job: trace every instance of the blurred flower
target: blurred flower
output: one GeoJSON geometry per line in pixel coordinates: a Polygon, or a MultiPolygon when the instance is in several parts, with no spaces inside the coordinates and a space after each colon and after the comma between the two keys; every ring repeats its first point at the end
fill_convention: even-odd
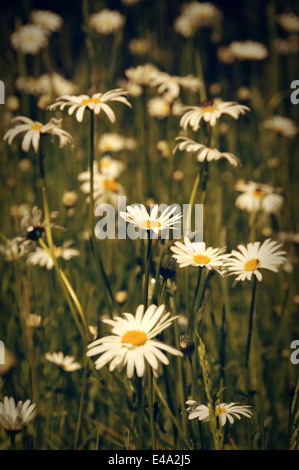
{"type": "Polygon", "coordinates": [[[263,243],[257,242],[247,244],[247,246],[241,245],[237,246],[239,251],[232,250],[230,258],[225,263],[226,274],[231,275],[237,275],[235,281],[251,280],[253,274],[257,277],[258,281],[262,281],[262,275],[259,269],[267,269],[277,273],[278,271],[277,267],[284,262],[286,253],[285,251],[278,251],[281,245],[270,239],[266,239],[263,243]]]}
{"type": "MultiPolygon", "coordinates": [[[[36,206],[34,206],[31,211],[27,209],[24,213],[20,222],[20,229],[18,235],[24,242],[29,241],[35,242],[44,237],[45,231],[45,221],[41,221],[42,215],[42,211],[36,206]]],[[[57,211],[52,211],[49,215],[51,221],[59,216],[57,211]]],[[[53,222],[51,222],[51,228],[54,229],[65,230],[64,228],[57,225],[53,222]]],[[[28,244],[25,243],[27,247],[31,244],[28,244]]]]}
{"type": "Polygon", "coordinates": [[[236,156],[231,153],[225,152],[221,152],[217,149],[208,147],[202,144],[198,143],[191,139],[187,137],[178,137],[174,140],[181,140],[173,149],[173,154],[178,149],[182,151],[186,151],[190,153],[197,153],[196,157],[199,162],[207,161],[209,162],[214,160],[218,160],[224,158],[234,167],[240,164],[239,160],[236,156]]]}
{"type": "Polygon", "coordinates": [[[13,123],[20,123],[6,132],[3,139],[8,141],[9,146],[18,134],[25,133],[22,142],[22,150],[28,153],[31,143],[36,153],[39,148],[40,139],[41,135],[48,135],[57,136],[59,140],[59,147],[61,148],[69,144],[73,144],[73,139],[70,134],[59,127],[61,120],[53,118],[46,124],[43,124],[37,121],[32,121],[31,119],[24,116],[17,116],[10,121],[13,123]]]}
{"type": "Polygon", "coordinates": [[[153,87],[157,86],[157,92],[160,94],[164,94],[164,98],[165,98],[171,101],[179,96],[181,87],[186,88],[192,91],[197,92],[201,89],[201,80],[193,75],[190,75],[182,77],[176,76],[171,76],[170,74],[159,71],[153,72],[150,85],[153,87]]]}
{"type": "Polygon", "coordinates": [[[58,107],[63,111],[66,106],[70,106],[68,113],[70,116],[76,109],[76,118],[78,122],[82,122],[85,110],[87,108],[91,110],[96,114],[99,114],[102,110],[113,124],[116,119],[115,115],[111,108],[107,104],[107,102],[114,101],[121,102],[131,108],[131,104],[128,102],[127,97],[128,93],[121,89],[115,89],[104,93],[97,93],[92,95],[92,97],[85,95],[81,95],[77,96],[73,95],[64,95],[57,98],[56,102],[49,106],[47,109],[52,110],[58,107]]]}
{"type": "Polygon", "coordinates": [[[0,422],[4,428],[7,432],[18,433],[33,420],[36,415],[36,403],[29,404],[32,402],[29,399],[24,402],[20,401],[16,405],[13,397],[9,397],[5,396],[3,402],[0,402],[0,422]]]}
{"type": "Polygon", "coordinates": [[[168,142],[165,140],[162,140],[158,141],[156,146],[157,150],[161,152],[161,156],[164,158],[168,158],[170,155],[170,150],[168,142]]]}
{"type": "Polygon", "coordinates": [[[121,0],[121,2],[125,5],[132,5],[137,3],[141,0],[121,0]]]}
{"type": "MultiPolygon", "coordinates": [[[[27,260],[28,264],[33,265],[38,265],[42,267],[46,267],[47,270],[51,270],[54,265],[53,260],[49,252],[43,249],[44,248],[37,247],[35,251],[29,254],[27,260]]],[[[70,260],[75,257],[80,255],[80,251],[72,247],[69,247],[73,244],[73,240],[69,240],[64,243],[61,247],[54,247],[54,252],[56,259],[61,257],[65,260],[70,260]]]]}
{"type": "Polygon", "coordinates": [[[269,54],[268,49],[261,43],[249,40],[241,41],[242,42],[234,41],[228,46],[232,56],[234,59],[242,61],[243,60],[262,60],[266,58],[269,54]]]}
{"type": "Polygon", "coordinates": [[[266,130],[272,131],[283,136],[291,139],[295,137],[298,132],[298,128],[293,120],[289,118],[278,115],[275,115],[264,121],[263,125],[266,130]]]}
{"type": "Polygon", "coordinates": [[[278,38],[274,40],[274,47],[278,54],[285,55],[294,54],[298,54],[299,50],[299,40],[298,36],[292,36],[286,39],[280,39],[278,38]]]}
{"type": "MultiPolygon", "coordinates": [[[[221,426],[224,426],[227,420],[232,424],[234,423],[234,419],[241,419],[241,415],[251,419],[252,414],[251,407],[246,405],[240,405],[237,403],[231,402],[233,403],[223,403],[216,405],[215,410],[215,414],[219,419],[221,426]]],[[[190,406],[187,409],[184,413],[188,413],[188,419],[190,420],[196,418],[198,418],[199,421],[208,422],[210,418],[210,411],[208,407],[197,402],[193,400],[189,400],[185,403],[190,406]]]]}
{"type": "Polygon", "coordinates": [[[40,95],[50,97],[55,97],[67,94],[71,94],[75,92],[76,86],[72,81],[68,80],[61,75],[55,72],[47,74],[43,74],[39,77],[36,78],[31,76],[23,77],[19,77],[16,81],[16,88],[21,92],[36,95],[40,95]]]}
{"type": "Polygon", "coordinates": [[[7,109],[11,111],[17,111],[20,107],[20,101],[18,97],[14,95],[11,95],[7,97],[5,103],[7,109]]]}
{"type": "Polygon", "coordinates": [[[236,190],[243,193],[239,196],[238,196],[235,203],[237,208],[251,212],[263,211],[267,213],[270,213],[274,214],[278,212],[282,206],[284,202],[284,198],[276,192],[275,188],[268,185],[257,183],[250,181],[245,183],[241,180],[237,182],[235,188],[236,190]]]}
{"type": "Polygon", "coordinates": [[[150,85],[155,73],[159,71],[159,70],[156,66],[151,63],[147,63],[142,65],[138,65],[137,67],[132,67],[125,70],[125,74],[129,81],[142,87],[146,86],[150,86],[150,85]]]}
{"type": "Polygon", "coordinates": [[[124,79],[118,79],[117,82],[118,86],[128,92],[130,96],[135,97],[135,98],[139,96],[143,93],[143,87],[138,84],[132,81],[124,79]]]}
{"type": "Polygon", "coordinates": [[[150,99],[147,103],[147,110],[149,115],[161,119],[168,117],[171,113],[171,102],[167,99],[163,97],[157,97],[150,99]]]}
{"type": "Polygon", "coordinates": [[[124,171],[125,167],[125,165],[122,161],[114,159],[113,160],[110,156],[106,155],[99,160],[99,166],[100,172],[104,175],[109,178],[114,179],[118,178],[120,174],[124,171]]]}
{"type": "Polygon", "coordinates": [[[90,15],[89,22],[90,27],[98,33],[106,35],[113,34],[117,32],[125,23],[125,16],[121,15],[119,11],[113,11],[106,8],[101,11],[90,15]]]}
{"type": "Polygon", "coordinates": [[[102,153],[111,152],[117,152],[123,150],[134,150],[136,147],[136,141],[132,138],[125,137],[117,133],[103,133],[98,142],[98,148],[102,153]]]}
{"type": "Polygon", "coordinates": [[[101,355],[95,362],[96,369],[100,369],[108,363],[110,363],[109,370],[113,371],[114,369],[121,370],[126,366],[127,377],[132,379],[135,368],[138,377],[143,377],[145,370],[145,361],[147,361],[152,368],[155,376],[157,376],[159,366],[158,359],[165,365],[169,365],[169,359],[160,351],[163,350],[177,356],[182,356],[181,352],[174,348],[154,339],[153,338],[170,326],[177,317],[170,318],[170,312],[165,313],[165,305],[158,306],[152,305],[144,312],[144,305],[139,305],[134,316],[130,313],[124,313],[122,317],[116,317],[112,320],[104,318],[103,322],[112,326],[112,335],[101,338],[89,344],[87,354],[88,357],[100,354],[101,355]]]}
{"type": "Polygon", "coordinates": [[[217,57],[220,62],[224,64],[230,64],[234,62],[234,58],[232,54],[231,50],[229,46],[220,46],[217,51],[217,57]]]}
{"type": "Polygon", "coordinates": [[[45,356],[46,360],[55,364],[63,369],[64,371],[71,372],[82,368],[81,364],[77,362],[75,362],[75,358],[72,356],[66,355],[66,356],[61,352],[53,353],[47,352],[45,356]]]}
{"type": "Polygon", "coordinates": [[[40,328],[42,324],[42,317],[39,315],[32,313],[31,312],[26,320],[27,327],[28,326],[32,328],[40,328]]]}
{"type": "Polygon", "coordinates": [[[171,245],[171,250],[175,254],[171,255],[174,257],[181,268],[188,266],[192,266],[204,268],[205,266],[209,271],[214,270],[221,274],[221,269],[223,265],[224,260],[228,258],[228,254],[224,254],[225,248],[216,248],[208,247],[207,249],[205,242],[191,242],[189,238],[185,236],[184,239],[184,244],[179,241],[175,242],[173,247],[171,245]]]}
{"type": "Polygon", "coordinates": [[[35,55],[42,49],[48,47],[48,38],[45,29],[38,25],[34,24],[27,24],[22,26],[15,32],[11,36],[11,42],[13,47],[17,50],[24,54],[30,54],[35,55]]]}
{"type": "Polygon", "coordinates": [[[185,334],[179,336],[179,344],[180,348],[184,354],[191,358],[195,350],[195,345],[193,341],[191,339],[189,335],[185,334]]]}
{"type": "Polygon", "coordinates": [[[78,193],[75,191],[66,191],[63,193],[62,200],[62,204],[67,208],[72,208],[76,205],[78,198],[78,193]]]}
{"type": "Polygon", "coordinates": [[[151,44],[148,38],[134,38],[129,41],[128,47],[129,49],[131,54],[136,55],[143,55],[149,52],[151,48],[151,44]]]}
{"type": "Polygon", "coordinates": [[[0,247],[0,252],[3,256],[6,261],[14,261],[23,257],[28,251],[26,247],[22,242],[23,242],[22,238],[17,236],[11,239],[7,239],[5,240],[5,244],[1,244],[0,247]]]}
{"type": "Polygon", "coordinates": [[[123,290],[119,291],[117,291],[115,295],[115,301],[119,304],[123,304],[127,301],[128,297],[128,292],[123,290]]]}
{"type": "Polygon", "coordinates": [[[278,16],[277,20],[280,25],[286,32],[291,33],[298,33],[299,31],[299,16],[296,16],[295,13],[291,12],[292,13],[284,13],[278,16]]]}
{"type": "Polygon", "coordinates": [[[29,17],[32,22],[40,26],[49,34],[60,30],[62,26],[63,22],[61,16],[51,11],[43,10],[35,10],[30,13],[29,17]]]}
{"type": "Polygon", "coordinates": [[[227,114],[233,118],[237,120],[240,114],[245,114],[246,111],[250,111],[249,107],[233,102],[223,102],[216,104],[212,101],[206,101],[197,106],[185,106],[185,112],[181,118],[180,122],[180,126],[186,130],[189,124],[193,130],[193,131],[197,131],[200,126],[200,122],[203,118],[204,121],[209,123],[211,127],[214,127],[217,121],[223,114],[227,114]]]}
{"type": "MultiPolygon", "coordinates": [[[[98,166],[96,162],[94,162],[93,189],[94,200],[95,206],[100,205],[98,204],[110,202],[114,207],[117,207],[118,201],[118,197],[125,194],[125,190],[123,186],[108,172],[102,173],[98,170],[98,166]]],[[[86,172],[81,172],[78,176],[78,180],[82,183],[80,188],[83,193],[88,195],[86,202],[89,203],[90,185],[90,171],[89,168],[86,172]]],[[[112,167],[109,168],[112,170],[112,167]]]]}
{"type": "Polygon", "coordinates": [[[139,208],[138,204],[134,206],[127,206],[127,212],[119,212],[120,216],[128,222],[144,230],[151,230],[157,235],[161,231],[165,229],[175,229],[173,226],[177,221],[181,219],[182,215],[181,214],[173,215],[177,208],[169,206],[163,211],[158,218],[158,211],[159,207],[156,203],[149,214],[142,203],[139,208]]]}
{"type": "Polygon", "coordinates": [[[279,242],[284,243],[288,242],[292,243],[299,244],[299,233],[293,232],[289,232],[281,231],[277,234],[279,242]]]}
{"type": "Polygon", "coordinates": [[[220,21],[222,17],[222,13],[216,6],[209,2],[201,2],[193,1],[189,3],[184,3],[179,17],[177,17],[174,23],[174,27],[175,31],[185,37],[189,37],[193,35],[199,28],[208,27],[215,27],[220,21]]]}

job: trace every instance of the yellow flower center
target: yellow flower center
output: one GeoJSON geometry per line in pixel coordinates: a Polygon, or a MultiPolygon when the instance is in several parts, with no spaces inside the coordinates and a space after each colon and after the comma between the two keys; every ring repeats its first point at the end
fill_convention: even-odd
{"type": "Polygon", "coordinates": [[[83,99],[82,98],[81,105],[88,105],[90,103],[98,104],[102,102],[101,101],[100,99],[96,97],[97,98],[93,98],[83,99]]]}
{"type": "Polygon", "coordinates": [[[118,184],[115,180],[111,179],[105,179],[103,182],[104,187],[109,191],[116,193],[118,192],[118,184]]]}
{"type": "Polygon", "coordinates": [[[161,223],[160,222],[155,220],[151,220],[147,219],[141,223],[141,227],[147,229],[159,228],[161,227],[161,223]]]}
{"type": "Polygon", "coordinates": [[[37,122],[34,122],[32,126],[31,125],[32,129],[36,130],[40,130],[43,126],[44,125],[40,123],[36,121],[37,122]]]}
{"type": "Polygon", "coordinates": [[[257,198],[260,198],[264,196],[264,191],[262,189],[258,188],[257,189],[253,191],[253,196],[257,198]]]}
{"type": "Polygon", "coordinates": [[[217,109],[218,111],[218,108],[214,106],[206,106],[202,108],[202,112],[205,113],[212,113],[216,111],[217,109]]]}
{"type": "Polygon", "coordinates": [[[246,263],[244,267],[245,271],[252,271],[256,270],[259,264],[260,264],[260,260],[258,259],[251,259],[246,263]]]}
{"type": "Polygon", "coordinates": [[[60,256],[62,251],[61,247],[54,247],[54,252],[55,256],[60,256]]]}
{"type": "Polygon", "coordinates": [[[29,35],[28,34],[27,39],[29,42],[34,42],[36,39],[37,38],[33,35],[29,35]]]}
{"type": "Polygon", "coordinates": [[[136,330],[132,330],[125,333],[122,338],[121,343],[131,344],[135,346],[141,346],[146,343],[147,338],[146,333],[142,331],[136,330]]]}
{"type": "Polygon", "coordinates": [[[196,255],[193,257],[193,261],[194,261],[199,264],[208,264],[211,260],[208,256],[202,255],[196,255]]]}
{"type": "Polygon", "coordinates": [[[218,407],[220,406],[216,407],[215,412],[216,416],[218,416],[222,414],[225,414],[227,412],[226,408],[222,407],[218,407]]]}

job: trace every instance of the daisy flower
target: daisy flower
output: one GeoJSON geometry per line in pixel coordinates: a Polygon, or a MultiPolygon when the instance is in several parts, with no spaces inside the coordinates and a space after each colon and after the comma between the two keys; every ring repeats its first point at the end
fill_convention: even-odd
{"type": "Polygon", "coordinates": [[[119,212],[120,216],[128,222],[138,227],[143,230],[152,231],[157,235],[164,229],[176,229],[172,226],[181,219],[182,215],[180,214],[173,215],[177,208],[175,207],[167,206],[163,211],[159,217],[158,214],[159,207],[156,203],[151,210],[149,215],[144,205],[140,204],[141,205],[127,206],[127,212],[119,212]]]}
{"type": "Polygon", "coordinates": [[[28,152],[31,144],[32,144],[34,151],[37,152],[39,148],[40,139],[42,135],[48,135],[57,136],[59,140],[59,147],[62,148],[68,144],[73,144],[73,139],[70,134],[59,127],[61,120],[53,118],[46,124],[43,124],[37,121],[34,121],[24,116],[17,116],[10,121],[13,123],[20,123],[8,130],[2,139],[7,140],[10,146],[16,136],[24,133],[23,141],[21,146],[23,151],[28,152]]]}
{"type": "Polygon", "coordinates": [[[145,370],[145,361],[147,361],[152,368],[155,375],[158,376],[159,361],[168,366],[169,360],[161,350],[163,350],[177,356],[182,356],[182,353],[173,347],[156,340],[154,338],[173,323],[177,317],[170,318],[170,312],[165,313],[165,305],[158,306],[152,305],[144,312],[144,305],[138,305],[135,316],[130,313],[124,313],[122,317],[116,317],[112,320],[104,318],[103,322],[112,326],[112,335],[101,338],[89,344],[87,354],[88,357],[101,354],[95,362],[96,369],[100,369],[109,362],[109,371],[118,370],[122,370],[126,365],[126,371],[128,378],[133,378],[135,368],[138,377],[143,377],[145,370]]]}
{"type": "MultiPolygon", "coordinates": [[[[115,208],[117,205],[119,196],[123,196],[126,194],[123,186],[117,181],[112,173],[113,169],[111,164],[109,173],[109,170],[103,173],[99,171],[99,168],[96,162],[94,162],[93,189],[93,193],[95,206],[99,205],[103,203],[111,203],[115,208]]],[[[90,170],[82,172],[78,175],[78,180],[82,183],[80,188],[83,193],[88,195],[86,202],[89,203],[90,199],[90,170]]]]}
{"type": "Polygon", "coordinates": [[[128,93],[119,88],[103,93],[96,93],[91,96],[87,95],[81,95],[77,96],[73,95],[63,95],[57,98],[56,102],[50,105],[47,109],[52,110],[58,108],[63,111],[66,106],[69,106],[68,114],[71,115],[76,111],[76,118],[78,122],[82,122],[85,110],[87,108],[91,110],[96,114],[99,114],[102,110],[107,116],[112,124],[116,119],[115,114],[107,103],[113,101],[121,102],[131,108],[131,105],[126,98],[128,93]]]}
{"type": "Polygon", "coordinates": [[[147,110],[149,115],[153,117],[157,117],[158,119],[162,119],[168,117],[171,113],[171,102],[167,99],[164,97],[159,97],[161,96],[150,99],[147,103],[147,110]]]}
{"type": "Polygon", "coordinates": [[[235,189],[243,193],[237,197],[235,204],[237,208],[251,212],[263,211],[267,213],[271,213],[274,214],[278,212],[282,206],[284,202],[284,198],[276,192],[275,188],[265,184],[256,183],[251,181],[247,182],[239,181],[236,185],[235,189]]]}
{"type": "Polygon", "coordinates": [[[125,165],[122,161],[114,159],[113,159],[108,155],[103,156],[99,161],[99,168],[101,173],[105,176],[114,180],[114,179],[118,178],[120,174],[124,171],[125,167],[125,165]]]}
{"type": "Polygon", "coordinates": [[[175,31],[185,37],[189,37],[193,35],[199,28],[208,27],[213,27],[221,20],[222,14],[219,9],[209,2],[201,2],[193,1],[183,5],[181,13],[179,17],[177,17],[174,23],[174,27],[175,31]]]}
{"type": "Polygon", "coordinates": [[[278,22],[283,29],[289,33],[298,33],[299,31],[299,16],[295,15],[296,14],[292,12],[290,13],[284,13],[278,16],[277,19],[278,22]]]}
{"type": "Polygon", "coordinates": [[[45,10],[35,10],[30,13],[30,19],[33,23],[38,25],[42,27],[48,34],[51,33],[58,31],[61,29],[63,21],[60,15],[57,14],[51,11],[45,10]]]}
{"type": "Polygon", "coordinates": [[[29,23],[21,27],[11,35],[10,39],[13,47],[17,50],[24,54],[29,54],[36,55],[42,49],[48,47],[48,37],[45,29],[38,25],[29,23]]]}
{"type": "Polygon", "coordinates": [[[180,142],[174,147],[173,154],[177,150],[186,151],[190,153],[197,153],[196,157],[199,162],[207,161],[209,162],[214,160],[218,160],[222,158],[226,159],[233,167],[236,167],[240,162],[236,156],[231,153],[227,152],[221,152],[217,149],[208,147],[202,144],[198,143],[191,139],[187,137],[178,137],[174,140],[179,140],[180,142]]]}
{"type": "Polygon", "coordinates": [[[260,282],[262,279],[262,275],[259,269],[266,269],[274,272],[278,272],[277,266],[283,263],[286,259],[286,251],[278,251],[281,245],[270,239],[266,239],[262,244],[259,242],[250,243],[246,246],[242,245],[238,245],[238,251],[232,249],[231,256],[224,264],[225,270],[225,274],[237,276],[235,281],[251,280],[253,274],[260,282]]]}
{"type": "Polygon", "coordinates": [[[290,139],[294,138],[298,132],[298,128],[293,120],[289,118],[283,116],[277,115],[275,115],[264,121],[263,125],[266,130],[274,132],[277,134],[280,134],[290,139]]]}
{"type": "Polygon", "coordinates": [[[185,112],[181,118],[180,122],[180,126],[186,130],[189,124],[193,131],[197,131],[199,129],[201,120],[209,123],[211,127],[215,126],[218,119],[224,114],[228,115],[237,120],[240,114],[245,114],[245,112],[250,110],[247,106],[243,105],[233,102],[221,102],[216,104],[212,101],[206,101],[197,106],[185,106],[185,112]]]}
{"type": "MultiPolygon", "coordinates": [[[[223,403],[216,405],[215,410],[215,414],[219,419],[221,426],[225,426],[227,419],[231,425],[236,418],[240,420],[242,415],[250,419],[252,415],[251,407],[232,402],[233,403],[223,403]]],[[[199,421],[208,422],[210,418],[210,412],[208,407],[193,400],[189,400],[185,403],[190,406],[187,409],[184,413],[188,413],[188,419],[191,420],[191,419],[198,418],[199,421]]]]}
{"type": "Polygon", "coordinates": [[[61,352],[53,353],[47,352],[45,356],[46,360],[55,364],[64,370],[64,371],[71,372],[82,368],[82,366],[80,363],[76,362],[74,357],[69,355],[63,356],[65,355],[61,352]]]}
{"type": "Polygon", "coordinates": [[[172,100],[178,97],[180,93],[180,88],[183,87],[195,92],[200,91],[202,85],[201,80],[194,76],[190,75],[183,77],[176,76],[172,76],[168,73],[157,71],[155,74],[154,72],[151,81],[151,86],[153,87],[157,86],[157,92],[160,94],[164,94],[164,97],[172,100]]]}
{"type": "Polygon", "coordinates": [[[98,149],[103,153],[117,152],[123,150],[134,150],[136,147],[136,141],[132,138],[125,137],[117,133],[104,133],[100,138],[98,144],[98,149]]]}
{"type": "Polygon", "coordinates": [[[221,274],[221,269],[223,265],[224,260],[227,259],[228,255],[224,253],[225,249],[218,248],[206,247],[206,242],[191,242],[189,238],[185,236],[184,239],[184,244],[178,241],[173,244],[175,245],[170,247],[171,251],[175,254],[172,255],[176,260],[181,268],[188,266],[205,267],[209,270],[214,270],[221,274]]]}
{"type": "Polygon", "coordinates": [[[116,33],[125,23],[125,16],[121,15],[121,13],[117,11],[113,11],[106,8],[101,11],[90,15],[89,22],[90,27],[96,31],[97,33],[107,35],[116,33]]]}
{"type": "MultiPolygon", "coordinates": [[[[38,265],[42,267],[46,267],[47,270],[51,270],[54,265],[52,258],[48,252],[42,248],[37,247],[35,251],[29,254],[27,260],[28,264],[33,265],[38,265]]],[[[54,253],[57,259],[61,257],[65,260],[69,260],[75,257],[80,255],[80,251],[70,246],[74,241],[70,240],[66,242],[60,247],[54,247],[54,253]]]]}
{"type": "Polygon", "coordinates": [[[262,60],[266,58],[269,54],[268,48],[262,44],[258,42],[248,40],[246,41],[240,41],[242,42],[234,41],[228,46],[233,57],[233,58],[241,61],[244,60],[262,60]]]}
{"type": "Polygon", "coordinates": [[[33,420],[36,415],[36,404],[32,403],[29,399],[24,402],[20,401],[16,405],[13,397],[9,397],[5,396],[3,402],[0,402],[0,422],[6,431],[9,432],[18,433],[33,420]]]}
{"type": "Polygon", "coordinates": [[[125,70],[125,74],[129,81],[133,83],[142,87],[151,85],[151,82],[155,75],[155,73],[159,71],[159,70],[156,66],[151,63],[145,63],[147,64],[140,65],[125,70]]]}
{"type": "Polygon", "coordinates": [[[3,256],[6,261],[13,261],[22,258],[27,252],[26,246],[21,242],[23,241],[21,237],[15,237],[11,239],[6,239],[5,244],[1,244],[0,247],[0,252],[3,256]]]}

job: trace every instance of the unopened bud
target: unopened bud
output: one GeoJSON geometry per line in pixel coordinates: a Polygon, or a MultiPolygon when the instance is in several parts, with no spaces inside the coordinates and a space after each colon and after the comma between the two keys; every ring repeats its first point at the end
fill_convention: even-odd
{"type": "Polygon", "coordinates": [[[191,357],[194,352],[195,348],[195,344],[194,343],[189,336],[190,335],[185,334],[184,335],[180,335],[179,345],[182,352],[189,357],[191,357]]]}
{"type": "Polygon", "coordinates": [[[161,266],[160,270],[160,274],[165,280],[173,278],[176,274],[176,268],[175,270],[176,261],[173,257],[169,257],[163,266],[161,266]]]}

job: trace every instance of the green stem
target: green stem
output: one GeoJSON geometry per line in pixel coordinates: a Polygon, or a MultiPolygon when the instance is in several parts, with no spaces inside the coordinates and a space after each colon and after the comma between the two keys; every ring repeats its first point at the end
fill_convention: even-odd
{"type": "Polygon", "coordinates": [[[79,431],[81,423],[83,406],[84,396],[86,383],[87,367],[87,357],[85,356],[84,360],[84,364],[83,379],[81,392],[79,408],[77,423],[76,428],[74,444],[74,448],[76,451],[78,441],[79,431]]]}
{"type": "Polygon", "coordinates": [[[165,291],[166,283],[167,285],[167,279],[165,278],[163,278],[161,289],[159,300],[158,302],[158,306],[162,305],[165,291]]]}
{"type": "Polygon", "coordinates": [[[150,425],[151,434],[152,446],[152,450],[156,450],[155,426],[154,419],[153,395],[153,373],[150,365],[148,364],[147,363],[148,381],[148,397],[149,405],[150,425]]]}
{"type": "Polygon", "coordinates": [[[251,341],[253,326],[253,319],[255,300],[257,282],[257,278],[254,275],[252,294],[250,309],[249,317],[249,321],[248,332],[246,348],[245,365],[245,369],[247,373],[247,377],[248,375],[248,369],[250,353],[251,341]]]}
{"type": "Polygon", "coordinates": [[[195,314],[195,310],[196,302],[198,295],[200,284],[201,279],[202,269],[201,267],[197,268],[199,269],[197,281],[196,287],[195,289],[193,301],[191,310],[190,310],[188,323],[191,328],[192,328],[191,324],[192,316],[196,315],[195,314]]]}
{"type": "Polygon", "coordinates": [[[148,294],[149,280],[150,266],[151,256],[151,252],[152,240],[150,231],[148,229],[147,234],[147,238],[148,242],[147,247],[147,254],[145,272],[144,291],[144,302],[145,310],[147,309],[148,305],[148,294]]]}
{"type": "Polygon", "coordinates": [[[189,200],[187,216],[187,220],[185,230],[187,237],[191,231],[191,225],[192,211],[196,194],[197,190],[199,186],[200,180],[200,170],[198,170],[193,186],[191,194],[189,200]]]}

